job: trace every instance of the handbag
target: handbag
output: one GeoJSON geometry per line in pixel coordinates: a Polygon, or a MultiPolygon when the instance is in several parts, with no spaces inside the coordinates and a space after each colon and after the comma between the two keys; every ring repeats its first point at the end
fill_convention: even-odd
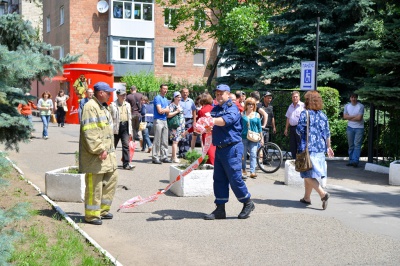
{"type": "Polygon", "coordinates": [[[180,115],[178,114],[170,118],[167,118],[167,124],[169,129],[177,129],[180,125],[180,115]]]}
{"type": "Polygon", "coordinates": [[[57,123],[57,118],[56,120],[55,114],[51,114],[50,117],[50,122],[53,123],[57,123]]]}
{"type": "Polygon", "coordinates": [[[146,129],[147,125],[147,122],[140,122],[139,125],[139,129],[137,130],[142,131],[145,129],[146,129]]]}
{"type": "Polygon", "coordinates": [[[249,119],[247,124],[248,126],[247,139],[250,141],[255,142],[259,142],[261,139],[261,133],[258,133],[250,130],[250,119],[249,119]]]}
{"type": "Polygon", "coordinates": [[[68,108],[65,104],[63,107],[63,108],[65,112],[68,112],[68,108]]]}
{"type": "Polygon", "coordinates": [[[309,115],[308,111],[306,111],[307,115],[307,134],[306,147],[304,151],[296,154],[295,165],[295,170],[298,172],[304,172],[312,169],[312,164],[309,153],[308,149],[308,145],[309,125],[309,115]]]}

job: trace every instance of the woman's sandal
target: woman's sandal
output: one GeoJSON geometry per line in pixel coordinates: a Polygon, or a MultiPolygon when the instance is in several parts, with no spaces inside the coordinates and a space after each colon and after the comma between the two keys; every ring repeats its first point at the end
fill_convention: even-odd
{"type": "Polygon", "coordinates": [[[328,204],[328,200],[330,196],[330,195],[327,191],[325,195],[322,199],[321,197],[323,211],[324,210],[327,208],[328,204]]]}
{"type": "Polygon", "coordinates": [[[311,201],[307,201],[303,198],[299,200],[301,201],[299,202],[301,202],[307,205],[311,205],[311,201]]]}

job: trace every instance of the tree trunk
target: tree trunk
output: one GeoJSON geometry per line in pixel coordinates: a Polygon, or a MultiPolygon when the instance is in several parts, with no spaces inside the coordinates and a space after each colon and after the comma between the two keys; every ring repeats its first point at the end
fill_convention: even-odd
{"type": "Polygon", "coordinates": [[[219,62],[225,49],[223,48],[221,48],[213,64],[212,68],[210,72],[210,74],[207,80],[207,84],[206,84],[209,89],[211,86],[212,81],[214,77],[215,73],[216,70],[219,62]]]}

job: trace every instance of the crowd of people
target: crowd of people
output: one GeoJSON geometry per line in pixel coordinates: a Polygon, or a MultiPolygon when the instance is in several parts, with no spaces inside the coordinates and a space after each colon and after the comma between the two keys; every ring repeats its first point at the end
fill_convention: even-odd
{"type": "MultiPolygon", "coordinates": [[[[141,151],[151,154],[152,164],[179,163],[189,150],[195,148],[196,139],[200,137],[203,144],[208,133],[212,135],[212,143],[207,152],[207,163],[214,165],[214,191],[216,208],[212,213],[205,216],[205,220],[226,219],[225,205],[229,198],[230,186],[239,202],[243,203],[243,208],[237,218],[247,219],[255,207],[245,182],[247,177],[256,178],[256,151],[264,140],[268,141],[270,133],[277,134],[274,112],[271,103],[273,95],[268,91],[261,97],[258,91],[251,92],[248,98],[243,91],[231,92],[230,87],[223,84],[216,86],[214,99],[208,92],[200,94],[193,102],[187,87],[173,93],[172,99],[167,99],[168,85],[160,84],[159,93],[150,104],[148,97],[138,92],[137,86],[131,86],[129,95],[125,87],[116,90],[104,82],[99,82],[89,89],[85,77],[81,76],[73,86],[79,95],[80,147],[79,153],[80,171],[86,173],[85,216],[86,222],[99,225],[102,219],[112,219],[112,215],[109,211],[114,194],[117,180],[117,163],[115,151],[120,140],[122,145],[122,169],[133,170],[130,142],[139,140],[141,151]],[[195,130],[196,123],[203,118],[212,119],[213,128],[199,135],[195,130]],[[108,107],[107,102],[115,90],[117,97],[108,107]],[[170,156],[168,150],[169,140],[172,144],[170,156]],[[150,132],[154,132],[153,143],[150,138],[150,132]],[[268,134],[265,139],[262,134],[268,134]]],[[[322,112],[323,104],[320,94],[316,91],[309,91],[304,95],[305,102],[300,101],[300,92],[294,90],[291,94],[292,104],[287,108],[284,135],[289,137],[291,158],[308,148],[313,168],[300,174],[304,180],[305,194],[299,201],[307,205],[311,204],[310,196],[313,189],[318,193],[322,201],[322,208],[326,209],[330,195],[320,185],[316,178],[326,178],[325,153],[330,157],[334,155],[331,146],[329,123],[326,115],[322,112]]],[[[32,123],[32,109],[38,109],[43,123],[42,138],[48,139],[48,126],[51,114],[56,112],[58,127],[64,127],[67,102],[69,96],[61,89],[53,101],[49,91],[44,91],[36,106],[31,100],[18,106],[18,111],[32,123]]],[[[352,93],[349,104],[345,106],[343,118],[349,121],[347,131],[349,146],[349,166],[357,167],[360,155],[361,141],[363,133],[363,105],[357,101],[357,95],[352,93]]]]}

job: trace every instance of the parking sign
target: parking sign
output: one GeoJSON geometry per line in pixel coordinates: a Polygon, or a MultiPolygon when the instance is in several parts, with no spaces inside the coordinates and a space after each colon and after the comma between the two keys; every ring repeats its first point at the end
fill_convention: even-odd
{"type": "Polygon", "coordinates": [[[306,62],[301,62],[301,84],[300,89],[303,90],[314,90],[315,84],[315,61],[304,61],[306,62]]]}

